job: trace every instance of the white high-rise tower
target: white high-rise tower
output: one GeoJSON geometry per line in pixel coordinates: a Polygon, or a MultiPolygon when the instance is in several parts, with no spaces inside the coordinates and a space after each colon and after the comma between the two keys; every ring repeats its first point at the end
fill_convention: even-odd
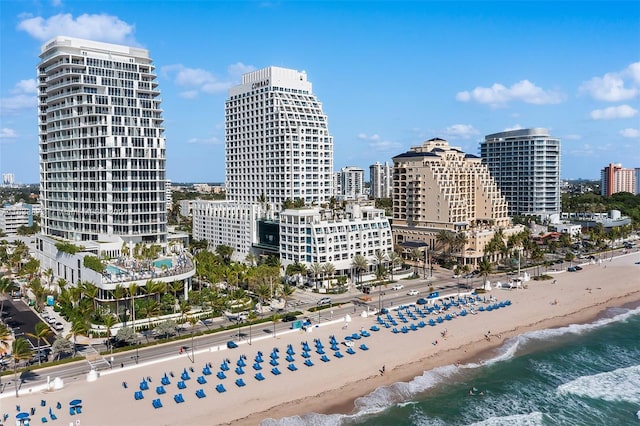
{"type": "Polygon", "coordinates": [[[42,205],[42,235],[74,241],[96,241],[104,237],[120,237],[127,243],[167,244],[165,155],[165,141],[160,96],[153,63],[146,49],[57,36],[42,46],[38,68],[38,104],[40,171],[40,190],[42,205]]]}
{"type": "Polygon", "coordinates": [[[283,201],[302,199],[306,204],[327,202],[333,194],[333,139],[328,130],[327,116],[322,109],[322,105],[312,91],[312,87],[305,72],[276,67],[268,67],[244,75],[241,84],[231,88],[225,105],[226,189],[228,200],[244,203],[255,203],[263,199],[276,212],[280,211],[283,201]]]}

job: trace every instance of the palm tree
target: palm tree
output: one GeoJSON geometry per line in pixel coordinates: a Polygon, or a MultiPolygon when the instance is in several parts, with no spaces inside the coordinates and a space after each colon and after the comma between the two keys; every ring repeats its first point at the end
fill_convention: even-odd
{"type": "MultiPolygon", "coordinates": [[[[12,337],[12,335],[9,329],[0,320],[0,346],[3,350],[7,349],[10,345],[9,344],[10,340],[12,337]]],[[[2,376],[0,374],[0,389],[1,387],[1,378],[2,376]]]]}
{"type": "Polygon", "coordinates": [[[352,262],[352,267],[355,269],[358,281],[359,282],[361,282],[361,273],[367,270],[369,265],[368,260],[362,255],[358,254],[353,257],[352,262]]]}
{"type": "Polygon", "coordinates": [[[102,318],[103,323],[106,328],[106,335],[112,354],[111,334],[111,333],[113,326],[119,322],[119,318],[110,313],[109,314],[105,314],[102,318]]]}
{"type": "Polygon", "coordinates": [[[84,281],[80,283],[80,285],[83,293],[85,297],[91,299],[95,313],[97,310],[97,298],[99,291],[98,287],[92,283],[88,281],[84,281]]]}
{"type": "MultiPolygon", "coordinates": [[[[40,343],[41,339],[44,339],[51,334],[51,330],[49,326],[43,322],[38,322],[35,326],[34,333],[27,333],[28,336],[37,339],[37,343],[38,351],[40,348],[40,343]]],[[[38,363],[40,366],[41,362],[40,356],[38,356],[38,363]]]]}
{"type": "Polygon", "coordinates": [[[14,365],[14,372],[15,394],[18,398],[18,387],[17,372],[18,366],[21,361],[25,361],[30,359],[33,355],[32,351],[31,346],[28,340],[22,337],[20,337],[13,341],[12,348],[12,353],[14,365]]]}
{"type": "Polygon", "coordinates": [[[69,332],[66,337],[67,339],[71,338],[73,339],[74,353],[74,357],[77,352],[77,343],[76,339],[78,335],[87,335],[89,327],[87,323],[84,319],[80,318],[76,318],[71,324],[71,328],[69,332]]]}
{"type": "Polygon", "coordinates": [[[314,262],[311,266],[310,270],[314,280],[316,290],[317,288],[318,290],[318,281],[317,277],[321,275],[323,271],[323,267],[320,263],[316,262],[314,262]]]}
{"type": "Polygon", "coordinates": [[[43,274],[47,279],[47,285],[49,289],[50,289],[54,272],[52,268],[47,268],[43,273],[43,274]]]}
{"type": "Polygon", "coordinates": [[[329,277],[329,280],[331,280],[336,271],[336,270],[335,266],[331,263],[325,263],[323,266],[323,273],[324,275],[329,277]]]}
{"type": "Polygon", "coordinates": [[[445,259],[449,256],[450,252],[455,239],[455,233],[448,230],[442,229],[437,233],[435,238],[437,245],[443,255],[445,259]]]}
{"type": "Polygon", "coordinates": [[[402,258],[397,252],[393,251],[388,256],[390,267],[391,278],[393,281],[393,277],[394,271],[396,267],[401,265],[402,263],[402,258]]]}
{"type": "Polygon", "coordinates": [[[117,284],[114,289],[113,292],[113,296],[115,300],[115,314],[118,319],[120,319],[119,310],[119,301],[124,298],[125,294],[126,294],[126,290],[121,284],[117,284]]]}
{"type": "Polygon", "coordinates": [[[480,273],[480,274],[483,278],[483,289],[487,290],[486,289],[486,283],[488,275],[490,275],[493,271],[493,264],[485,257],[483,257],[478,264],[478,269],[480,273]]]}
{"type": "Polygon", "coordinates": [[[16,287],[12,280],[4,276],[0,277],[0,313],[2,313],[4,309],[5,296],[13,291],[16,287]]]}
{"type": "Polygon", "coordinates": [[[128,293],[131,299],[130,308],[131,306],[132,316],[132,322],[134,330],[135,330],[135,298],[137,291],[138,287],[135,283],[131,283],[128,288],[128,293]]]}

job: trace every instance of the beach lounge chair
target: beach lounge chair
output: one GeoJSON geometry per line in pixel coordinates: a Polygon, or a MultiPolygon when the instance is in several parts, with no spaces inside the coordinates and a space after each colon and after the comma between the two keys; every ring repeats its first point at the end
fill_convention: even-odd
{"type": "Polygon", "coordinates": [[[218,384],[217,386],[216,384],[216,389],[218,393],[222,393],[226,392],[226,390],[224,386],[222,385],[224,384],[218,384]]]}
{"type": "Polygon", "coordinates": [[[49,416],[53,422],[54,421],[57,420],[57,416],[54,413],[50,412],[49,416]]]}
{"type": "Polygon", "coordinates": [[[206,397],[206,395],[203,389],[197,389],[195,393],[199,400],[200,399],[206,397]]]}
{"type": "Polygon", "coordinates": [[[82,412],[82,408],[81,406],[77,406],[75,407],[76,411],[76,414],[81,414],[82,412]]]}
{"type": "Polygon", "coordinates": [[[285,359],[286,359],[287,362],[294,362],[294,359],[292,355],[290,354],[288,354],[285,359]]]}
{"type": "Polygon", "coordinates": [[[180,381],[177,383],[177,387],[180,389],[186,389],[186,383],[185,385],[184,381],[180,381]]]}
{"type": "Polygon", "coordinates": [[[170,383],[170,379],[165,375],[161,380],[161,384],[164,385],[169,385],[170,383]]]}
{"type": "Polygon", "coordinates": [[[142,381],[139,386],[140,390],[144,391],[149,389],[148,382],[146,381],[142,381]]]}
{"type": "Polygon", "coordinates": [[[310,358],[310,354],[306,351],[305,351],[302,353],[302,357],[305,358],[310,358]]]}
{"type": "Polygon", "coordinates": [[[278,361],[275,359],[271,359],[270,364],[270,365],[275,367],[279,365],[278,361]]]}
{"type": "Polygon", "coordinates": [[[179,394],[174,395],[174,401],[177,403],[183,403],[184,401],[184,399],[181,393],[179,394]]]}
{"type": "Polygon", "coordinates": [[[246,365],[246,364],[243,358],[240,358],[237,362],[237,366],[240,367],[245,367],[246,365]]]}
{"type": "Polygon", "coordinates": [[[399,330],[398,329],[394,327],[392,330],[393,333],[395,334],[399,333],[399,330]]]}
{"type": "Polygon", "coordinates": [[[238,387],[244,387],[246,385],[242,378],[239,378],[238,380],[237,378],[235,382],[238,387]]]}
{"type": "Polygon", "coordinates": [[[359,346],[360,349],[365,351],[369,349],[364,343],[359,346]]]}
{"type": "Polygon", "coordinates": [[[221,378],[221,380],[226,378],[226,376],[223,371],[221,371],[216,374],[216,375],[220,380],[221,378]]]}
{"type": "Polygon", "coordinates": [[[158,395],[165,394],[166,392],[163,385],[161,385],[156,387],[156,392],[158,395]]]}
{"type": "Polygon", "coordinates": [[[261,374],[263,373],[259,372],[257,373],[256,373],[254,377],[258,380],[261,381],[265,379],[265,377],[261,374]]]}
{"type": "Polygon", "coordinates": [[[158,399],[154,399],[152,402],[153,407],[156,409],[161,408],[163,406],[161,401],[158,397],[158,399]]]}
{"type": "Polygon", "coordinates": [[[325,350],[324,352],[323,348],[317,348],[316,351],[319,355],[321,355],[325,354],[325,350]]]}
{"type": "Polygon", "coordinates": [[[200,384],[206,384],[207,382],[205,378],[203,377],[205,376],[200,376],[197,378],[197,382],[200,384]]]}
{"type": "MultiPolygon", "coordinates": [[[[137,400],[143,399],[144,397],[143,392],[141,391],[136,391],[134,394],[134,398],[137,400]]],[[[70,407],[73,409],[73,413],[70,414],[74,415],[75,413],[75,407],[70,407]]]]}
{"type": "Polygon", "coordinates": [[[44,407],[45,405],[46,407],[46,402],[45,400],[41,400],[40,405],[44,407]]]}
{"type": "Polygon", "coordinates": [[[45,417],[42,417],[41,420],[42,423],[47,423],[48,421],[49,420],[45,417]]]}
{"type": "Polygon", "coordinates": [[[306,366],[310,367],[314,365],[312,361],[310,359],[306,359],[304,363],[306,366]]]}
{"type": "Polygon", "coordinates": [[[259,364],[261,363],[255,362],[253,365],[254,370],[256,370],[257,371],[262,369],[261,365],[259,364]]]}
{"type": "Polygon", "coordinates": [[[261,355],[257,355],[255,358],[255,362],[258,363],[262,363],[264,361],[261,355]]]}
{"type": "Polygon", "coordinates": [[[287,368],[291,371],[296,371],[298,370],[296,366],[294,365],[296,364],[290,363],[287,368]]]}
{"type": "Polygon", "coordinates": [[[344,356],[343,353],[342,355],[340,351],[336,351],[334,355],[337,358],[341,358],[344,356]]]}
{"type": "Polygon", "coordinates": [[[227,361],[223,362],[220,366],[220,369],[223,371],[228,371],[230,368],[226,362],[227,361]]]}
{"type": "Polygon", "coordinates": [[[409,330],[415,331],[417,330],[417,326],[416,325],[412,323],[409,328],[411,329],[409,330]]]}
{"type": "Polygon", "coordinates": [[[291,344],[289,344],[287,350],[287,354],[290,355],[294,355],[295,353],[295,352],[291,344]]]}
{"type": "Polygon", "coordinates": [[[186,380],[190,380],[190,377],[188,373],[185,368],[185,371],[181,374],[181,378],[183,381],[186,380]]]}
{"type": "Polygon", "coordinates": [[[272,374],[276,375],[280,375],[281,374],[280,370],[276,367],[275,367],[271,369],[272,374]]]}
{"type": "Polygon", "coordinates": [[[401,330],[402,333],[404,334],[408,333],[409,329],[405,326],[403,326],[401,330]]]}
{"type": "Polygon", "coordinates": [[[374,325],[370,327],[370,330],[376,332],[380,330],[380,328],[378,326],[374,325]]]}
{"type": "Polygon", "coordinates": [[[242,367],[236,367],[235,371],[236,373],[236,374],[240,375],[244,374],[244,369],[243,371],[242,367]]]}
{"type": "Polygon", "coordinates": [[[206,375],[210,375],[212,374],[210,368],[207,366],[203,368],[203,374],[206,375]]]}
{"type": "Polygon", "coordinates": [[[354,352],[353,348],[349,347],[346,351],[347,353],[351,355],[355,354],[355,350],[354,352]]]}

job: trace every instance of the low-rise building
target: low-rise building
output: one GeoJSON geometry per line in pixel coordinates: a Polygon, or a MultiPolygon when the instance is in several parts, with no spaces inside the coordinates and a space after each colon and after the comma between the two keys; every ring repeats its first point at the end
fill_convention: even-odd
{"type": "Polygon", "coordinates": [[[364,256],[373,267],[377,250],[387,255],[393,250],[393,241],[390,224],[383,210],[370,206],[362,206],[356,203],[348,203],[344,210],[333,210],[316,207],[296,209],[286,209],[280,213],[280,256],[283,267],[296,262],[303,264],[309,268],[315,263],[323,265],[329,263],[335,267],[335,275],[352,275],[354,257],[358,255],[364,256]]]}

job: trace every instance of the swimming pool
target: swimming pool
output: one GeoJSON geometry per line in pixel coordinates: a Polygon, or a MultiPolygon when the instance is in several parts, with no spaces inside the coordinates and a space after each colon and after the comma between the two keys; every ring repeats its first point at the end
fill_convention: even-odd
{"type": "Polygon", "coordinates": [[[160,260],[157,260],[153,262],[153,264],[156,268],[161,269],[163,266],[167,268],[171,268],[172,266],[172,260],[170,259],[164,259],[160,260]]]}
{"type": "Polygon", "coordinates": [[[126,273],[127,272],[123,270],[112,265],[107,265],[106,267],[106,271],[112,275],[121,275],[126,273]]]}

